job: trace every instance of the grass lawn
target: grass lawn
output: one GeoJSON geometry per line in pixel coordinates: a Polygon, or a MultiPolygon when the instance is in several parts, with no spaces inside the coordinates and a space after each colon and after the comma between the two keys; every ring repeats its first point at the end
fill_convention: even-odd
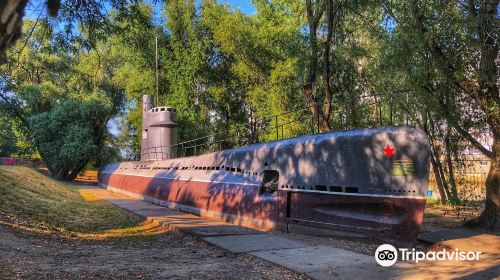
{"type": "Polygon", "coordinates": [[[153,231],[154,225],[149,225],[140,218],[107,202],[89,197],[85,192],[65,183],[55,180],[29,168],[17,166],[0,166],[0,223],[9,225],[18,228],[31,231],[49,233],[57,233],[65,235],[88,238],[131,236],[153,231]]]}

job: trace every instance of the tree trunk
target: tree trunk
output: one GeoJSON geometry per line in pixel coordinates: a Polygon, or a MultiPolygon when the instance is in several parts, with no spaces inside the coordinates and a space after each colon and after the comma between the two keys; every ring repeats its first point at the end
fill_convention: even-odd
{"type": "Polygon", "coordinates": [[[493,147],[493,153],[494,155],[491,161],[489,172],[486,181],[486,194],[485,209],[477,220],[471,221],[470,225],[475,225],[483,227],[488,229],[492,231],[495,231],[499,222],[500,217],[499,213],[500,209],[500,138],[497,134],[494,138],[493,147]]]}
{"type": "Polygon", "coordinates": [[[433,170],[434,175],[438,189],[440,195],[441,201],[441,203],[446,203],[448,200],[448,196],[446,191],[445,190],[443,179],[439,171],[438,164],[433,153],[431,155],[431,163],[433,170]]]}
{"type": "Polygon", "coordinates": [[[320,114],[320,132],[328,132],[332,130],[331,126],[329,122],[329,121],[325,115],[326,114],[320,114]]]}
{"type": "Polygon", "coordinates": [[[469,7],[473,12],[469,13],[470,20],[476,22],[478,36],[474,37],[474,44],[478,43],[479,63],[479,68],[476,75],[465,75],[459,71],[440,46],[438,38],[434,38],[425,27],[423,19],[418,10],[418,1],[412,0],[409,8],[410,23],[415,31],[421,38],[424,46],[440,71],[456,88],[475,100],[484,114],[493,135],[493,148],[491,152],[459,125],[459,122],[454,119],[454,115],[448,112],[446,106],[441,105],[444,110],[444,116],[461,135],[491,160],[491,167],[486,182],[486,202],[484,211],[479,218],[471,223],[490,229],[495,229],[499,215],[499,193],[500,121],[500,116],[498,112],[498,104],[500,104],[500,98],[498,86],[498,66],[497,61],[499,51],[497,17],[499,0],[483,0],[473,4],[469,7]]]}
{"type": "Polygon", "coordinates": [[[478,219],[476,224],[491,230],[495,230],[498,224],[500,207],[500,121],[500,116],[498,106],[500,103],[499,89],[497,84],[498,80],[498,66],[496,62],[499,52],[499,45],[498,41],[493,34],[498,31],[495,23],[499,2],[498,0],[486,0],[481,2],[478,15],[479,21],[478,28],[481,50],[478,77],[478,82],[480,90],[474,96],[485,113],[493,136],[493,140],[490,170],[489,171],[486,182],[486,196],[485,209],[478,219]]]}
{"type": "Polygon", "coordinates": [[[435,175],[438,182],[440,182],[441,187],[440,192],[444,193],[445,201],[442,202],[447,202],[451,196],[448,185],[443,168],[441,163],[440,156],[439,146],[437,146],[433,140],[436,134],[435,131],[435,124],[432,116],[428,119],[430,127],[427,131],[431,141],[431,159],[434,163],[436,169],[436,173],[435,175]]]}
{"type": "MultiPolygon", "coordinates": [[[[449,201],[451,196],[452,196],[448,183],[446,179],[445,172],[443,166],[439,157],[439,153],[437,148],[435,146],[434,151],[434,158],[439,176],[439,179],[442,183],[443,189],[446,194],[447,200],[448,201],[449,201]]],[[[454,202],[453,199],[452,202],[454,202]]]]}
{"type": "Polygon", "coordinates": [[[6,1],[0,1],[0,64],[4,64],[7,60],[6,52],[9,47],[14,44],[17,39],[21,37],[22,26],[23,24],[22,17],[23,19],[25,7],[28,1],[26,0],[8,0],[6,1]]]}
{"type": "Polygon", "coordinates": [[[311,0],[306,0],[306,9],[309,32],[308,36],[310,41],[310,48],[307,77],[305,83],[302,87],[302,91],[311,109],[311,112],[317,121],[319,120],[321,128],[329,127],[327,120],[325,123],[325,117],[322,112],[314,93],[314,84],[316,81],[318,62],[318,52],[317,31],[319,22],[325,10],[325,6],[324,3],[318,3],[319,6],[315,8],[311,0]]]}
{"type": "Polygon", "coordinates": [[[64,180],[69,181],[73,181],[84,168],[86,164],[85,162],[84,164],[82,164],[75,169],[71,171],[72,172],[68,174],[64,180]]]}
{"type": "Polygon", "coordinates": [[[56,173],[51,176],[58,180],[65,180],[65,179],[67,175],[67,167],[63,167],[65,168],[61,168],[58,170],[54,169],[56,173]]]}
{"type": "Polygon", "coordinates": [[[310,109],[314,117],[314,123],[318,124],[317,122],[319,121],[319,125],[320,129],[322,132],[331,131],[331,127],[327,119],[323,113],[321,109],[321,107],[318,103],[314,95],[312,86],[311,84],[307,84],[302,87],[302,89],[303,93],[307,101],[310,106],[310,109]]]}
{"type": "MultiPolygon", "coordinates": [[[[433,139],[433,135],[430,133],[429,128],[430,125],[433,126],[433,124],[429,117],[429,107],[426,102],[424,109],[425,108],[421,115],[422,117],[422,121],[420,124],[417,118],[415,118],[417,123],[419,123],[421,127],[427,135],[428,135],[431,147],[431,157],[430,155],[432,169],[433,169],[434,176],[439,193],[441,203],[446,203],[448,199],[448,196],[445,190],[444,183],[440,175],[436,158],[436,152],[433,139]]],[[[391,118],[392,121],[392,115],[391,118]]]]}
{"type": "Polygon", "coordinates": [[[325,99],[325,102],[323,111],[323,115],[321,118],[321,127],[323,132],[331,131],[331,127],[329,123],[330,116],[331,112],[332,102],[332,92],[330,84],[330,50],[333,32],[333,21],[334,17],[333,8],[333,1],[327,1],[326,8],[327,31],[326,38],[324,45],[324,51],[323,74],[323,78],[322,76],[325,99]]]}
{"type": "Polygon", "coordinates": [[[448,125],[447,132],[445,137],[445,141],[446,160],[448,175],[450,186],[450,194],[449,198],[454,204],[459,202],[459,199],[457,193],[457,189],[456,182],[454,174],[454,169],[452,161],[452,156],[450,138],[451,131],[449,126],[448,125]]]}
{"type": "Polygon", "coordinates": [[[348,99],[350,99],[351,113],[351,118],[352,128],[358,128],[359,126],[357,118],[358,116],[356,100],[357,99],[353,96],[352,96],[348,99]]]}

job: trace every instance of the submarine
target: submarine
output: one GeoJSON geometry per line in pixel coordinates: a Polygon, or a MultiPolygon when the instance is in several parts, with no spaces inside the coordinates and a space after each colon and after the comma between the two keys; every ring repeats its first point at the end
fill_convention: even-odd
{"type": "Polygon", "coordinates": [[[177,157],[177,136],[176,109],[171,107],[154,107],[152,96],[144,95],[142,111],[143,116],[141,154],[141,160],[108,164],[99,170],[98,183],[109,190],[142,199],[163,206],[176,209],[208,218],[265,231],[305,232],[310,233],[341,232],[372,237],[389,242],[410,244],[415,242],[423,219],[429,175],[430,145],[426,134],[417,128],[402,126],[391,126],[322,133],[256,144],[188,157],[177,157]]]}

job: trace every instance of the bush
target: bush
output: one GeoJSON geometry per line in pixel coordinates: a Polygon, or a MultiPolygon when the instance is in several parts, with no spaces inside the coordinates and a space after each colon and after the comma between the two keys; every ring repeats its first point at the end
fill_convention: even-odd
{"type": "Polygon", "coordinates": [[[83,101],[78,101],[69,99],[53,106],[51,110],[32,116],[29,120],[31,134],[36,144],[43,159],[54,177],[65,180],[71,180],[75,178],[78,173],[99,151],[103,145],[103,141],[107,120],[110,114],[106,106],[97,100],[83,101]]]}

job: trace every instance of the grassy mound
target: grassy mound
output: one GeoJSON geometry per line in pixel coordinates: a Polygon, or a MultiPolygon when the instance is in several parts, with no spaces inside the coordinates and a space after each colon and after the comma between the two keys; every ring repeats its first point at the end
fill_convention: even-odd
{"type": "Polygon", "coordinates": [[[106,232],[127,232],[145,226],[141,219],[113,205],[101,200],[93,199],[80,190],[67,184],[57,181],[34,170],[24,167],[14,167],[0,166],[0,223],[39,232],[55,232],[79,236],[83,235],[106,232]]]}

